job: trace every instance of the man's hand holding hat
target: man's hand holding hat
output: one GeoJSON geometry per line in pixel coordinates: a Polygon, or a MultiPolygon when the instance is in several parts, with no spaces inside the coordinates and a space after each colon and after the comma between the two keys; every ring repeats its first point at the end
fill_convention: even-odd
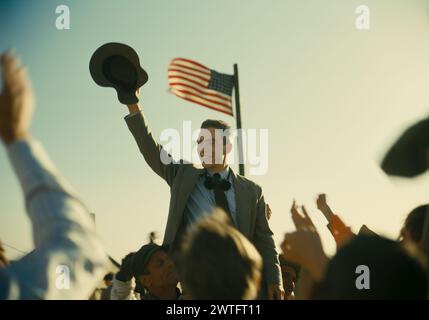
{"type": "Polygon", "coordinates": [[[115,275],[116,279],[122,281],[122,282],[126,282],[130,281],[133,277],[133,273],[132,266],[133,262],[134,252],[132,252],[125,256],[122,260],[121,267],[117,274],[115,275]]]}

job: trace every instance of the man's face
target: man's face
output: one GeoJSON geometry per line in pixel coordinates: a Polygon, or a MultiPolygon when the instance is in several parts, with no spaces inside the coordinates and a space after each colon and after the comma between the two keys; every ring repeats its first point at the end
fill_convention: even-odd
{"type": "Polygon", "coordinates": [[[295,269],[287,265],[281,265],[282,276],[283,280],[283,285],[285,292],[285,296],[290,296],[293,292],[295,289],[295,283],[297,276],[295,269]]]}
{"type": "Polygon", "coordinates": [[[226,149],[223,143],[223,134],[221,129],[217,129],[213,127],[207,128],[201,128],[197,142],[198,146],[198,152],[203,168],[211,168],[216,165],[223,164],[224,160],[224,156],[226,153],[226,149]]]}
{"type": "Polygon", "coordinates": [[[140,276],[140,280],[145,287],[150,291],[151,287],[173,287],[177,286],[178,280],[178,275],[174,264],[172,260],[164,250],[159,250],[153,254],[150,259],[147,266],[148,274],[140,276]]]}

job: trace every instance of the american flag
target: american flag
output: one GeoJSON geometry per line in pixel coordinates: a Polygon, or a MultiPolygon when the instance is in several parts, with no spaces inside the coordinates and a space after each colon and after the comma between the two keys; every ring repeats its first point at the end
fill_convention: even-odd
{"type": "Polygon", "coordinates": [[[227,114],[233,116],[232,103],[232,92],[234,84],[233,76],[217,72],[206,67],[196,62],[182,58],[174,58],[171,62],[168,68],[168,78],[170,91],[179,97],[189,101],[227,114]]]}

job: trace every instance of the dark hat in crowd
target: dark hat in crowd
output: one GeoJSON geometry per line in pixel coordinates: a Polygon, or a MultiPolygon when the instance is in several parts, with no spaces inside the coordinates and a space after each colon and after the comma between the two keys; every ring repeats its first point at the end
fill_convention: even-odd
{"type": "Polygon", "coordinates": [[[127,45],[119,43],[107,43],[98,48],[94,53],[91,58],[89,66],[90,72],[93,79],[98,85],[105,87],[113,87],[117,92],[118,98],[121,103],[128,105],[137,103],[139,101],[136,95],[136,91],[149,80],[146,71],[140,65],[139,58],[134,49],[127,45]]]}
{"type": "Polygon", "coordinates": [[[409,177],[414,177],[421,174],[427,170],[428,166],[427,153],[429,149],[429,118],[419,121],[419,122],[408,128],[392,146],[385,156],[382,162],[381,167],[386,174],[394,176],[409,177]]]}
{"type": "Polygon", "coordinates": [[[132,265],[132,272],[134,277],[137,277],[143,274],[145,274],[148,263],[153,254],[160,250],[162,250],[168,253],[169,249],[168,245],[161,246],[154,243],[150,243],[141,247],[134,255],[132,265]]]}
{"type": "Polygon", "coordinates": [[[108,273],[104,276],[103,280],[106,281],[113,281],[114,275],[111,271],[110,273],[108,273]]]}

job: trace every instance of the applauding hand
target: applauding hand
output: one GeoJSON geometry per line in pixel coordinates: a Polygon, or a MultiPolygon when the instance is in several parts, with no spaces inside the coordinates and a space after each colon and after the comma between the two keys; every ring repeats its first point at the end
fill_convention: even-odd
{"type": "Polygon", "coordinates": [[[298,208],[294,200],[291,210],[292,218],[297,231],[285,234],[283,242],[281,244],[281,248],[286,258],[300,265],[310,272],[315,281],[320,281],[323,276],[324,270],[328,260],[324,252],[320,237],[314,225],[305,208],[303,206],[302,209],[303,215],[298,210],[298,208]]]}
{"type": "Polygon", "coordinates": [[[319,194],[319,195],[316,201],[317,205],[317,207],[324,215],[328,222],[331,222],[332,218],[334,214],[331,209],[327,203],[326,196],[326,194],[319,194]]]}
{"type": "Polygon", "coordinates": [[[34,108],[34,98],[30,82],[27,76],[25,68],[21,65],[18,58],[9,51],[1,56],[1,67],[3,79],[3,87],[0,96],[0,138],[6,145],[18,140],[28,137],[28,131],[31,121],[34,108]]]}

